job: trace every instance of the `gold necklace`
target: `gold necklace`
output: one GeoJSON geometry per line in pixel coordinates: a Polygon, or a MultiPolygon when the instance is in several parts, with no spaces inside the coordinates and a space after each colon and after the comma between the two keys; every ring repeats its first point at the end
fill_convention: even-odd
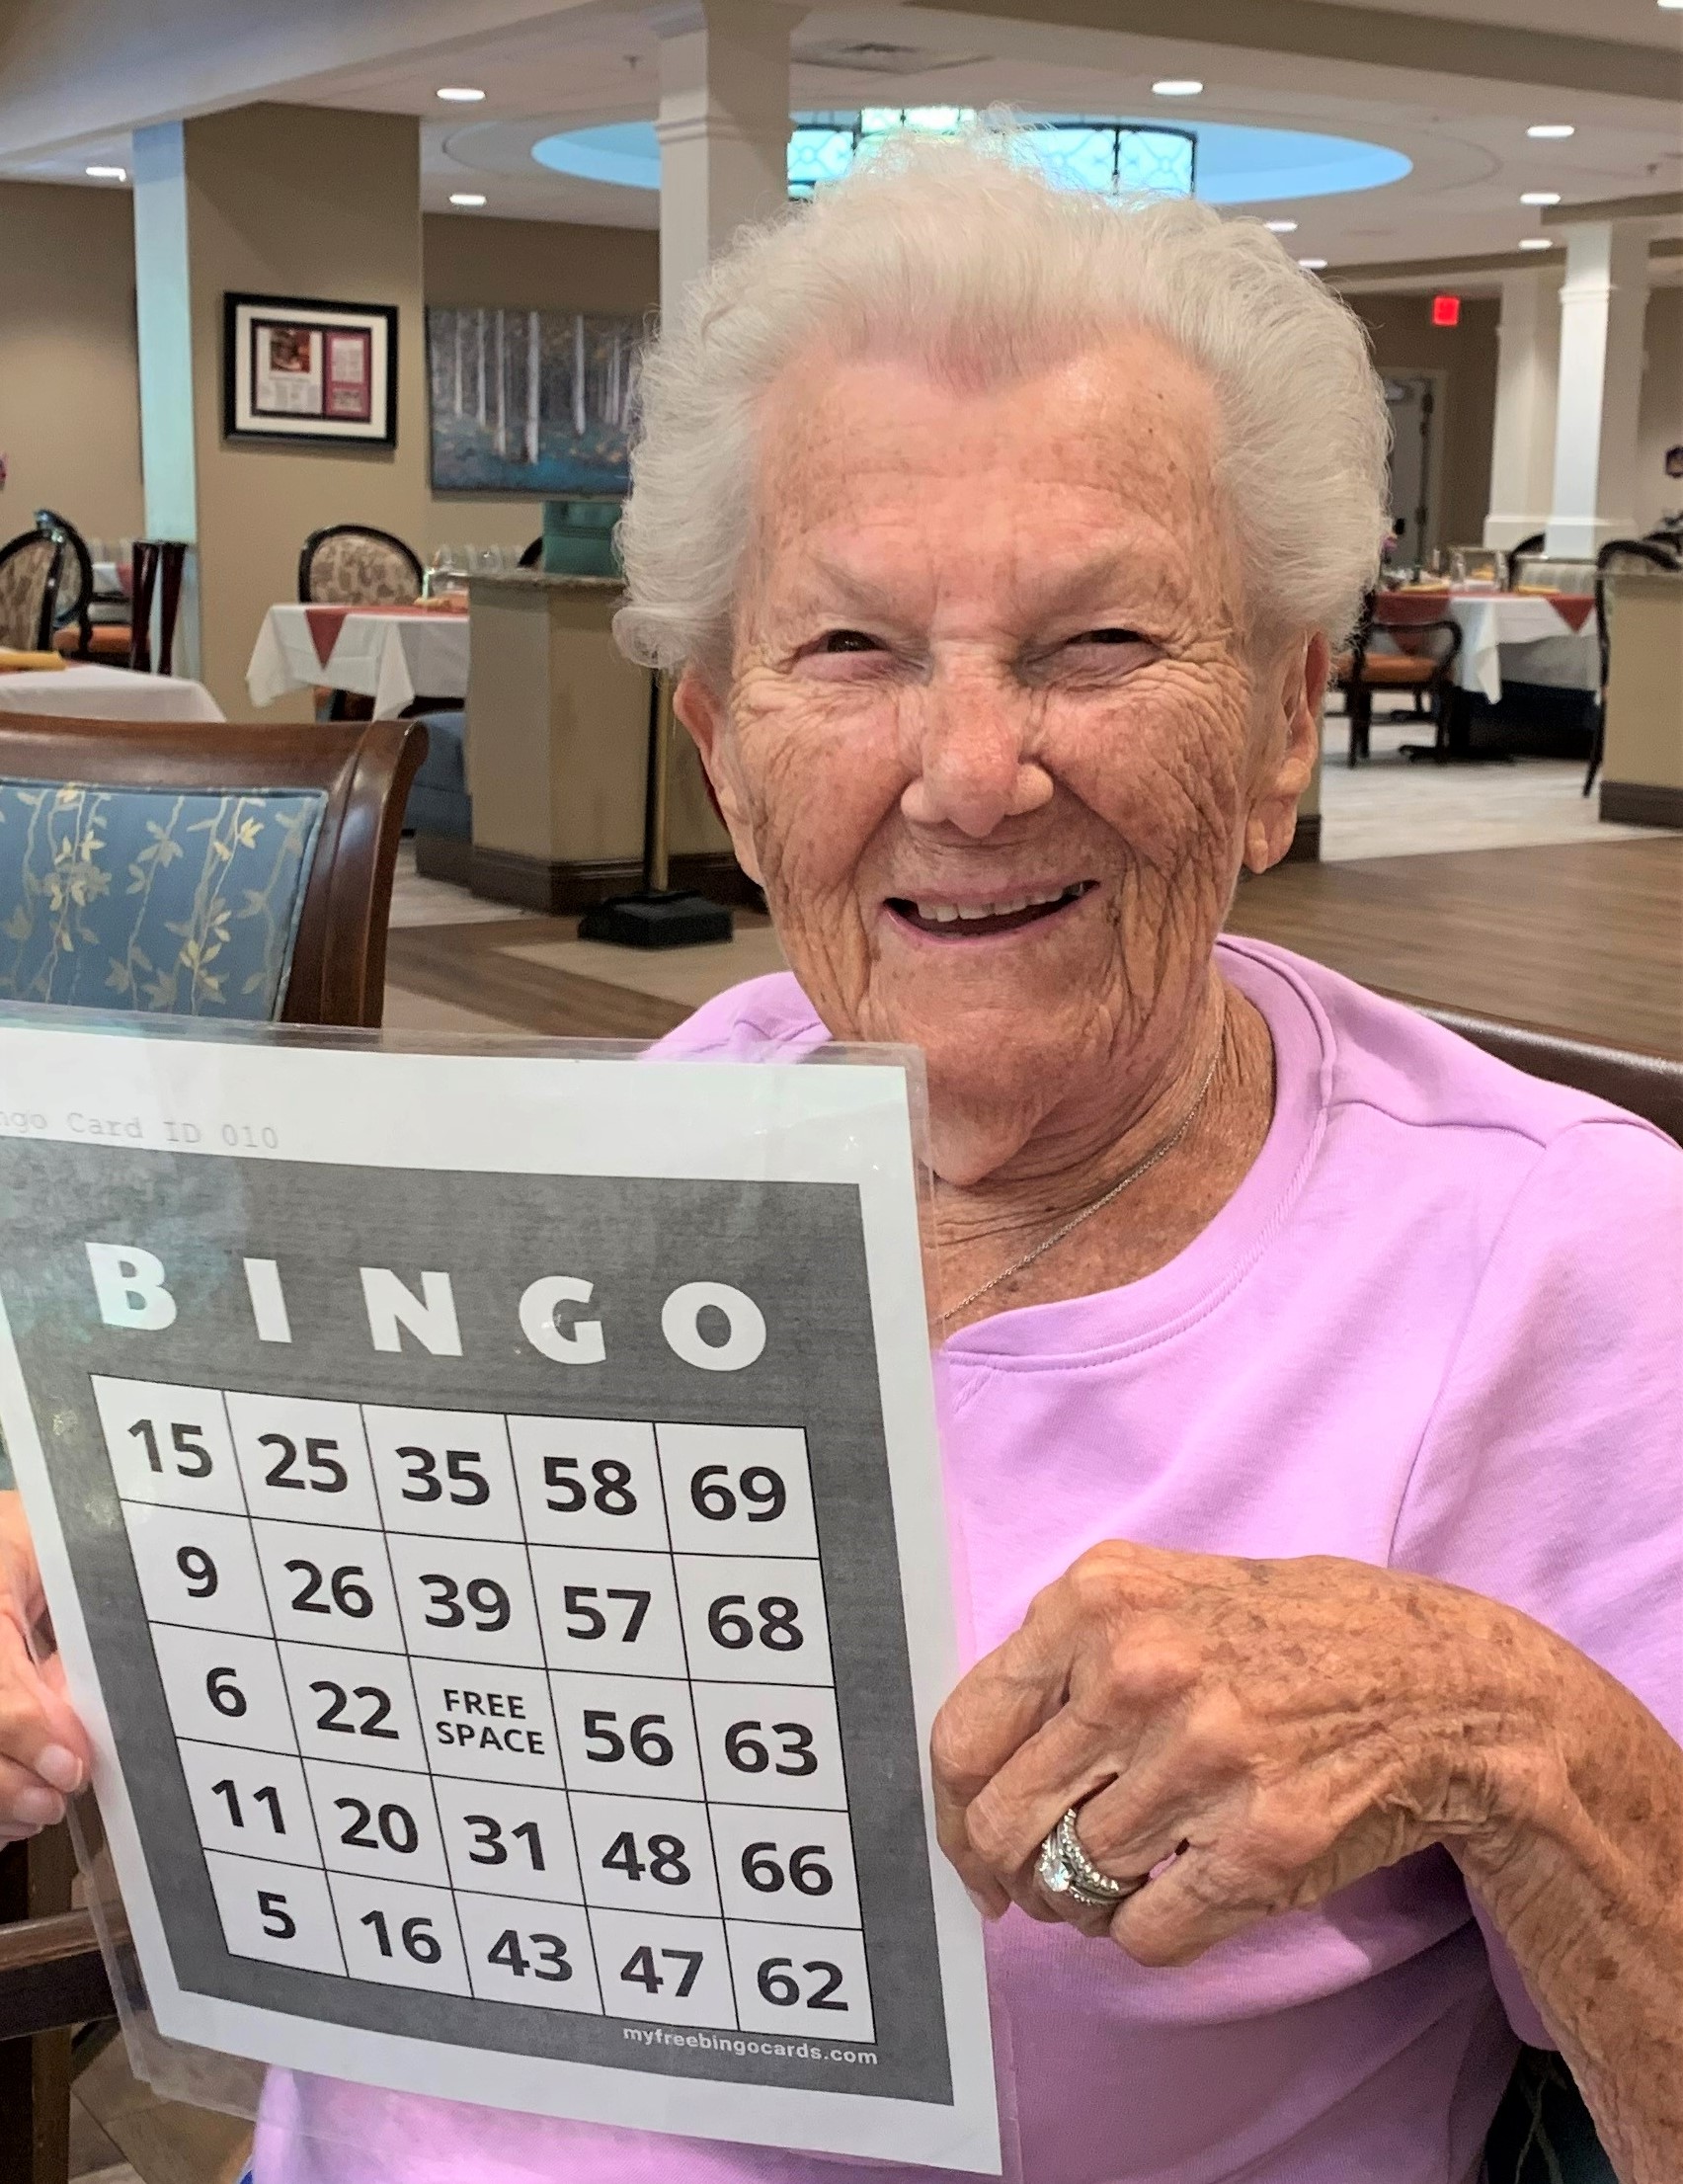
{"type": "Polygon", "coordinates": [[[1201,1110],[1214,1080],[1222,1055],[1223,1037],[1219,1035],[1215,1053],[1189,1108],[1173,1130],[1101,1194],[1053,1233],[941,1314],[942,1327],[1014,1275],[1039,1259],[1098,1213],[1169,1154],[1180,1143],[1201,1110]]]}

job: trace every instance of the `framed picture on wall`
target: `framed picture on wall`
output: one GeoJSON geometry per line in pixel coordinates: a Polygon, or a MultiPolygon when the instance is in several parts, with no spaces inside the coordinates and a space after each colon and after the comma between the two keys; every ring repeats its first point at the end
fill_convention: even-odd
{"type": "Polygon", "coordinates": [[[224,433],[227,438],[393,446],[396,440],[398,316],[396,306],[228,293],[224,297],[224,433]]]}
{"type": "Polygon", "coordinates": [[[596,314],[564,309],[428,306],[427,328],[431,422],[431,482],[435,492],[621,499],[629,488],[629,437],[635,408],[638,357],[648,330],[644,316],[596,314]]]}

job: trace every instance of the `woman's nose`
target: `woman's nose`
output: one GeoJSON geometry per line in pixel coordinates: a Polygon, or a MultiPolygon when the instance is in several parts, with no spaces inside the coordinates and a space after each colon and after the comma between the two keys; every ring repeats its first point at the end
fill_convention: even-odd
{"type": "Polygon", "coordinates": [[[1049,801],[1054,791],[1051,775],[1028,752],[1035,704],[1029,691],[1002,688],[979,676],[945,678],[938,672],[914,700],[917,771],[900,798],[903,815],[912,823],[923,826],[951,825],[974,839],[986,838],[1006,818],[1025,816],[1049,801]]]}

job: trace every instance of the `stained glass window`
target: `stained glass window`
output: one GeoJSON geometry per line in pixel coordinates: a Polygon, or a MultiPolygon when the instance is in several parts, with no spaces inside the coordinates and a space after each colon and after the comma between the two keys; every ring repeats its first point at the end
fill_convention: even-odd
{"type": "MultiPolygon", "coordinates": [[[[1138,191],[1187,197],[1195,191],[1196,136],[1191,130],[1060,116],[1027,124],[1018,139],[1019,153],[1059,186],[1110,194],[1138,191]]],[[[810,114],[798,117],[790,137],[788,156],[789,196],[802,199],[846,173],[861,144],[907,129],[951,134],[976,121],[975,111],[955,108],[867,108],[856,112],[810,114]]]]}

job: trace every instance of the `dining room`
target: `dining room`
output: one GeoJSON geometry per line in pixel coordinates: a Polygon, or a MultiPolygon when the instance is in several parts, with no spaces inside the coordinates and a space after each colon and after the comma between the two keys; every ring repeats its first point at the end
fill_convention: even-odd
{"type": "MultiPolygon", "coordinates": [[[[1602,1095],[1683,1138],[1683,201],[1676,161],[1683,65],[1676,0],[1606,0],[1596,24],[1536,0],[1358,0],[1337,9],[1249,0],[1119,16],[1078,0],[799,11],[773,0],[699,0],[685,9],[479,0],[275,10],[256,0],[20,0],[0,52],[0,997],[8,1010],[138,1012],[144,1030],[244,1042],[569,1057],[587,1040],[645,1048],[737,985],[789,970],[772,899],[737,857],[719,794],[658,642],[626,643],[625,507],[639,447],[642,359],[748,222],[802,219],[835,182],[911,136],[986,131],[1014,115],[1011,157],[1126,212],[1168,199],[1244,235],[1292,294],[1348,306],[1389,426],[1388,524],[1370,537],[1360,609],[1305,638],[1321,748],[1275,849],[1232,886],[1225,930],[1345,975],[1528,1074],[1602,1095]]],[[[240,2184],[253,2157],[251,2104],[140,2030],[115,1944],[60,1824],[27,1842],[0,1834],[0,2184],[240,2184]]],[[[1569,2072],[1533,2048],[1488,2141],[1491,2184],[1609,2184],[1569,2072]]],[[[265,1343],[289,1340],[273,1261],[245,1260],[265,1343]]]]}

